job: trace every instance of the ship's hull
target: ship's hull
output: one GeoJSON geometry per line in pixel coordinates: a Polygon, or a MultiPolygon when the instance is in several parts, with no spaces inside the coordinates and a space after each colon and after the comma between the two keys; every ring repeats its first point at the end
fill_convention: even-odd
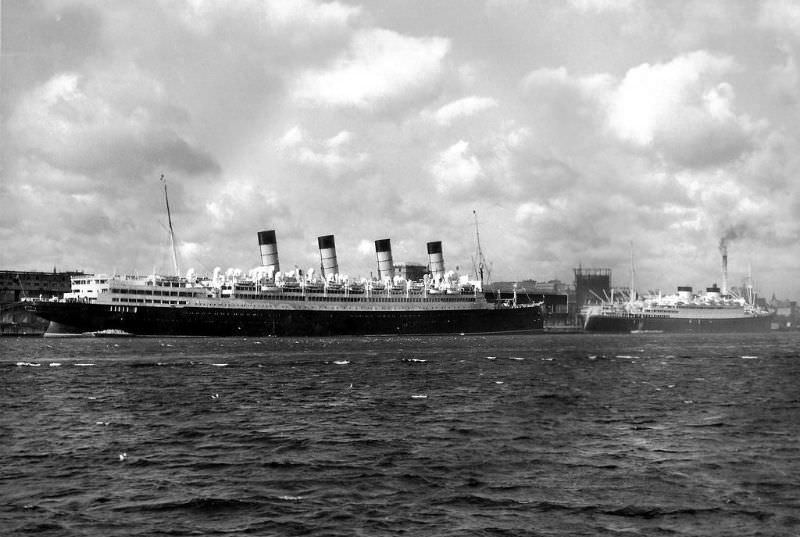
{"type": "Polygon", "coordinates": [[[694,317],[677,317],[634,315],[589,315],[585,324],[585,331],[590,332],[615,332],[619,333],[630,332],[695,332],[699,333],[750,332],[765,332],[771,329],[772,315],[766,315],[706,318],[694,317]]]}
{"type": "Polygon", "coordinates": [[[529,307],[451,310],[394,310],[380,311],[293,309],[273,309],[189,307],[176,308],[141,306],[134,308],[119,308],[102,304],[74,302],[40,302],[33,307],[37,315],[66,327],[73,333],[99,333],[164,336],[306,336],[487,333],[522,332],[541,330],[543,325],[540,309],[535,306],[529,307]]]}

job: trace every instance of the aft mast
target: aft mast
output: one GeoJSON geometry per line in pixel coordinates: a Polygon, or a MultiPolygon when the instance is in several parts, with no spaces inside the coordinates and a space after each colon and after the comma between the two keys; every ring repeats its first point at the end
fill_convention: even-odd
{"type": "MultiPolygon", "coordinates": [[[[474,268],[476,277],[478,278],[481,284],[483,284],[484,276],[484,271],[486,267],[485,259],[481,248],[477,214],[475,210],[473,210],[475,224],[476,238],[476,247],[477,245],[476,257],[473,261],[474,268]]],[[[487,271],[487,281],[489,277],[488,270],[487,271]]]]}
{"type": "Polygon", "coordinates": [[[631,240],[630,247],[630,275],[631,279],[630,284],[629,301],[629,305],[632,307],[636,297],[635,286],[635,277],[634,260],[633,247],[633,243],[631,240]]]}
{"type": "Polygon", "coordinates": [[[168,198],[167,187],[167,183],[164,175],[162,174],[160,179],[163,184],[164,190],[165,201],[168,219],[168,223],[171,245],[172,251],[174,275],[179,278],[180,272],[177,257],[177,251],[175,242],[174,231],[171,219],[171,213],[168,198]]]}

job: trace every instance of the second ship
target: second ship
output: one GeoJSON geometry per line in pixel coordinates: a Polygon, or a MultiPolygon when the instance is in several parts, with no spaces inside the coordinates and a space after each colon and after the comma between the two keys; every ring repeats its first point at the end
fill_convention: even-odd
{"type": "Polygon", "coordinates": [[[315,275],[313,270],[281,272],[275,230],[258,232],[261,265],[245,275],[235,271],[224,273],[217,269],[211,277],[198,278],[190,271],[185,277],[152,275],[143,277],[119,276],[76,276],[72,282],[73,291],[58,301],[35,301],[30,308],[38,315],[51,321],[57,332],[100,335],[195,336],[316,336],[416,334],[483,334],[539,331],[543,325],[540,304],[517,304],[516,299],[489,302],[484,295],[481,281],[472,281],[445,270],[441,241],[427,243],[430,270],[421,281],[408,281],[395,274],[390,239],[375,240],[378,274],[377,280],[352,281],[339,273],[334,237],[330,235],[318,237],[321,274],[315,275]]]}
{"type": "Polygon", "coordinates": [[[774,314],[757,305],[753,286],[749,283],[743,296],[729,292],[727,281],[727,249],[722,247],[722,289],[715,284],[707,288],[705,293],[695,294],[690,286],[678,286],[677,293],[668,295],[654,294],[646,296],[637,296],[632,282],[628,301],[609,301],[583,307],[584,329],[588,332],[765,332],[770,330],[774,314]]]}

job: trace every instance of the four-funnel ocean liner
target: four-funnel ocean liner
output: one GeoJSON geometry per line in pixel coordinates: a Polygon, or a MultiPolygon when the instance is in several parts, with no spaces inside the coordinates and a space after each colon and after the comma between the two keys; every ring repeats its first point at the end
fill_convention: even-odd
{"type": "Polygon", "coordinates": [[[421,281],[409,281],[395,274],[389,239],[375,241],[378,270],[378,279],[354,281],[340,274],[333,235],[318,237],[321,272],[318,276],[314,270],[280,271],[275,230],[258,232],[262,264],[247,274],[231,270],[223,272],[217,268],[210,277],[200,278],[191,271],[184,276],[75,276],[72,281],[73,291],[60,300],[34,302],[31,307],[36,314],[51,321],[56,332],[180,336],[311,336],[526,332],[543,329],[540,304],[517,304],[515,300],[487,302],[480,281],[472,281],[445,270],[441,242],[428,242],[429,272],[421,281]]]}

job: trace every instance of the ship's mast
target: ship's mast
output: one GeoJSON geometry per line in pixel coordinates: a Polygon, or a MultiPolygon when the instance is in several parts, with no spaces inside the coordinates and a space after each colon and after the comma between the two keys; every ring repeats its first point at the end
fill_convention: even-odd
{"type": "Polygon", "coordinates": [[[168,224],[171,244],[172,252],[174,273],[176,277],[180,277],[180,272],[177,257],[177,252],[173,227],[171,219],[171,213],[168,198],[167,187],[167,183],[164,175],[162,174],[160,179],[163,184],[164,190],[165,201],[168,219],[168,224]]]}
{"type": "Polygon", "coordinates": [[[635,300],[635,272],[634,265],[633,244],[631,240],[630,247],[630,272],[631,280],[630,285],[629,300],[629,304],[632,306],[635,300]]]}
{"type": "Polygon", "coordinates": [[[476,258],[473,262],[476,276],[482,284],[483,283],[485,264],[485,259],[483,255],[480,243],[480,239],[478,223],[477,214],[475,210],[473,210],[474,220],[475,222],[476,238],[477,247],[476,258]]]}

